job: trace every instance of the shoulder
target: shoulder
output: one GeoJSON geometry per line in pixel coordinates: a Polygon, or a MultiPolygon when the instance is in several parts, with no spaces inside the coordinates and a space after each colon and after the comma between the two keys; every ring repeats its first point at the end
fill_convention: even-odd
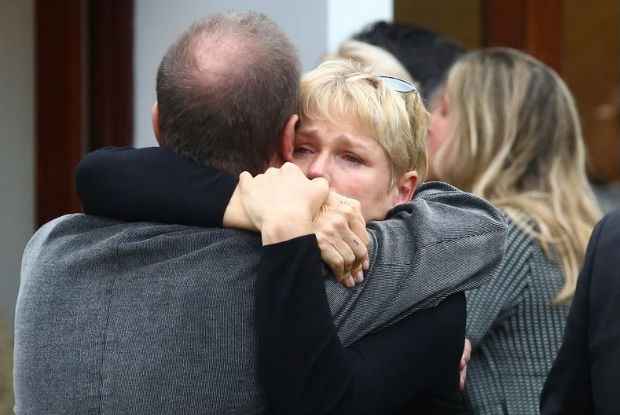
{"type": "Polygon", "coordinates": [[[429,199],[436,195],[444,193],[459,193],[468,194],[449,184],[444,182],[436,181],[430,181],[422,184],[417,188],[415,194],[415,198],[429,199]]]}
{"type": "Polygon", "coordinates": [[[589,245],[587,255],[592,263],[593,271],[598,271],[604,274],[613,274],[616,272],[614,266],[620,264],[620,257],[617,252],[620,246],[620,209],[606,215],[595,227],[592,234],[589,245]]]}
{"type": "Polygon", "coordinates": [[[601,220],[596,226],[593,232],[593,238],[601,238],[603,243],[608,244],[620,240],[620,210],[616,210],[604,216],[601,220]]]}
{"type": "Polygon", "coordinates": [[[241,231],[217,228],[200,228],[181,225],[174,225],[144,222],[133,222],[129,223],[90,215],[74,214],[60,217],[44,225],[36,232],[28,243],[24,252],[24,262],[41,261],[57,261],[61,256],[65,259],[83,257],[81,258],[102,257],[112,255],[135,255],[146,252],[168,253],[165,256],[184,255],[199,251],[208,257],[210,252],[231,251],[247,252],[258,251],[260,240],[257,235],[241,231]]]}
{"type": "Polygon", "coordinates": [[[87,231],[99,228],[115,221],[108,220],[104,218],[79,214],[69,214],[54,219],[40,227],[34,234],[28,242],[25,248],[24,255],[24,262],[36,258],[43,252],[47,251],[60,244],[74,238],[77,235],[82,235],[87,231]]]}
{"type": "Polygon", "coordinates": [[[503,279],[511,279],[527,285],[532,273],[533,263],[539,258],[544,258],[545,256],[542,248],[532,235],[520,226],[511,220],[506,215],[507,227],[507,234],[504,247],[504,254],[501,273],[503,279]]]}
{"type": "Polygon", "coordinates": [[[524,251],[529,251],[533,249],[542,249],[532,235],[524,228],[513,221],[507,216],[505,215],[507,227],[506,252],[511,254],[524,251]]]}
{"type": "Polygon", "coordinates": [[[475,195],[461,190],[447,183],[436,181],[432,181],[424,183],[417,188],[412,203],[433,202],[445,202],[450,201],[451,204],[458,206],[476,207],[499,214],[498,210],[486,200],[475,195]]]}
{"type": "Polygon", "coordinates": [[[501,212],[487,201],[470,193],[464,192],[446,183],[440,182],[427,182],[418,187],[413,199],[409,202],[397,206],[388,213],[388,219],[401,219],[410,216],[417,226],[423,229],[433,229],[438,233],[447,232],[444,239],[453,239],[450,237],[471,236],[490,233],[499,233],[504,234],[506,230],[505,218],[501,212]],[[457,230],[458,235],[452,235],[453,230],[457,230]]]}

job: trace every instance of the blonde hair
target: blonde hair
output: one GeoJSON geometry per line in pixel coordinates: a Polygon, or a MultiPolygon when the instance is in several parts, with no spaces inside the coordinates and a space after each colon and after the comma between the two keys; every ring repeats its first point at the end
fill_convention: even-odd
{"type": "Polygon", "coordinates": [[[299,113],[303,124],[304,119],[323,120],[336,124],[349,117],[353,118],[372,135],[384,150],[392,165],[392,178],[397,177],[414,168],[417,172],[421,183],[427,171],[426,138],[430,117],[418,92],[403,93],[394,91],[385,85],[370,69],[350,60],[332,60],[323,63],[302,77],[300,90],[299,113]]]}
{"type": "Polygon", "coordinates": [[[579,117],[573,97],[565,84],[553,70],[532,57],[512,49],[493,48],[469,53],[460,58],[450,71],[445,84],[445,94],[454,131],[452,140],[440,150],[437,157],[445,178],[451,183],[487,199],[506,212],[511,219],[539,242],[547,256],[559,262],[565,278],[564,285],[557,295],[555,302],[564,302],[574,295],[578,274],[593,227],[601,215],[586,176],[586,154],[579,117]]]}
{"type": "Polygon", "coordinates": [[[328,55],[324,60],[331,60],[338,59],[351,60],[369,68],[370,70],[379,75],[386,75],[396,77],[418,85],[411,75],[407,70],[394,55],[382,48],[361,41],[353,40],[347,40],[341,43],[335,55],[328,55]]]}

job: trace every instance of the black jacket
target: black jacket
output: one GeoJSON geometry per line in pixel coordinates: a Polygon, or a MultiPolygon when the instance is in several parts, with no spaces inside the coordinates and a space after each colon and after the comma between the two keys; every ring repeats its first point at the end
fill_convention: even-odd
{"type": "Polygon", "coordinates": [[[620,404],[617,396],[620,391],[620,210],[606,215],[593,231],[567,323],[564,340],[545,385],[541,398],[541,413],[545,415],[558,414],[620,414],[620,404]]]}

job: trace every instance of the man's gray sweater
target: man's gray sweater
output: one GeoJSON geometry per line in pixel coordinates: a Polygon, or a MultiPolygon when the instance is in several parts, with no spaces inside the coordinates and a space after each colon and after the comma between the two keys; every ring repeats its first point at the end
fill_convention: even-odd
{"type": "MultiPolygon", "coordinates": [[[[260,239],[256,234],[224,229],[207,229],[149,223],[123,223],[103,218],[76,214],[61,217],[43,226],[29,242],[24,253],[15,324],[15,414],[173,414],[180,413],[247,414],[264,413],[264,404],[256,375],[254,313],[254,289],[261,249],[260,239]]],[[[501,259],[506,229],[501,215],[486,202],[441,183],[422,185],[413,202],[394,208],[389,220],[369,224],[371,266],[362,285],[350,290],[342,287],[330,278],[324,282],[333,317],[344,345],[419,309],[433,306],[452,293],[476,287],[495,274],[501,259]]]]}

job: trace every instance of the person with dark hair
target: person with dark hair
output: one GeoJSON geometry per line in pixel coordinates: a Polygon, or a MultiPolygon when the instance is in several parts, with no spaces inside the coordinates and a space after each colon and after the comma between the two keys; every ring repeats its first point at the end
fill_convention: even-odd
{"type": "Polygon", "coordinates": [[[353,36],[353,39],[364,42],[385,49],[398,59],[411,75],[420,85],[425,102],[429,103],[436,90],[441,84],[447,72],[458,57],[464,53],[465,49],[453,40],[417,25],[379,21],[372,24],[353,36]]]}
{"type": "MultiPolygon", "coordinates": [[[[167,51],[158,74],[158,102],[153,109],[153,129],[163,148],[117,154],[134,159],[126,166],[141,178],[141,187],[158,188],[151,199],[136,200],[137,220],[159,220],[167,211],[189,206],[191,220],[202,207],[214,225],[226,224],[233,201],[248,189],[233,178],[242,170],[257,172],[269,168],[263,177],[276,175],[289,184],[287,200],[278,202],[262,225],[264,249],[256,234],[233,230],[140,222],[130,223],[89,215],[67,215],[44,225],[32,238],[25,249],[15,322],[15,414],[112,412],[119,413],[283,413],[274,393],[266,394],[259,385],[257,356],[265,350],[265,343],[257,344],[256,326],[269,329],[269,322],[300,314],[290,328],[309,340],[316,360],[282,355],[282,362],[320,375],[303,402],[316,403],[317,412],[359,413],[370,408],[400,408],[406,401],[431,395],[424,381],[405,383],[399,373],[419,370],[419,379],[432,379],[456,389],[458,358],[461,352],[464,323],[463,290],[481,285],[499,266],[506,225],[495,209],[484,201],[444,185],[419,190],[416,202],[402,203],[389,220],[376,222],[366,231],[359,203],[335,196],[346,215],[336,226],[346,236],[331,240],[342,255],[349,248],[344,276],[368,253],[370,267],[363,283],[350,291],[322,273],[320,238],[312,220],[320,224],[319,208],[331,211],[325,178],[306,179],[290,162],[277,170],[293,151],[296,125],[295,105],[298,87],[299,64],[292,46],[270,19],[254,13],[214,15],[192,27],[167,51]],[[219,197],[202,204],[191,191],[207,188],[219,197]],[[145,218],[142,212],[163,201],[160,216],[145,218]],[[288,82],[279,98],[262,88],[288,82]],[[165,160],[154,174],[143,166],[165,160]],[[275,300],[254,308],[264,298],[275,300]]],[[[382,82],[371,78],[369,85],[395,96],[382,82]]],[[[106,176],[83,176],[92,187],[106,176]]],[[[375,147],[373,154],[385,161],[386,155],[375,147]]]]}
{"type": "Polygon", "coordinates": [[[620,370],[620,326],[617,319],[620,314],[620,279],[616,265],[620,265],[617,252],[620,245],[620,211],[617,210],[606,215],[596,226],[591,236],[567,320],[563,341],[543,388],[540,404],[540,412],[544,415],[563,415],[582,414],[609,415],[618,413],[620,407],[617,401],[618,377],[620,370]]]}

